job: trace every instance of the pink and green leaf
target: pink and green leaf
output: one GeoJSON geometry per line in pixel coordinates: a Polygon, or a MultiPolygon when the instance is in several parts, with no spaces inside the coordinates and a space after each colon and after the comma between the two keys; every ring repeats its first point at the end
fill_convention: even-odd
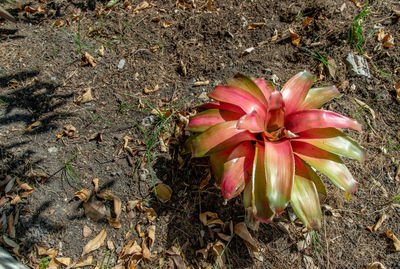
{"type": "Polygon", "coordinates": [[[243,202],[245,208],[251,208],[252,213],[258,220],[262,222],[267,223],[271,221],[274,215],[274,213],[269,206],[267,197],[266,196],[266,183],[264,163],[264,148],[260,145],[256,143],[251,179],[244,189],[243,196],[243,202]]]}
{"type": "Polygon", "coordinates": [[[311,167],[297,156],[295,155],[294,154],[295,166],[295,176],[299,176],[307,179],[313,181],[313,182],[316,187],[318,192],[324,195],[327,195],[326,189],[321,179],[311,167]]]}
{"type": "Polygon", "coordinates": [[[215,101],[217,102],[212,102],[201,105],[200,108],[211,109],[217,109],[230,111],[235,112],[241,115],[245,114],[245,112],[238,106],[231,104],[223,102],[221,102],[215,101]]]}
{"type": "Polygon", "coordinates": [[[295,154],[304,161],[328,177],[332,182],[336,186],[350,194],[354,193],[357,189],[357,183],[354,179],[350,172],[342,161],[339,156],[324,150],[318,148],[308,143],[292,141],[292,147],[295,154]]]}
{"type": "Polygon", "coordinates": [[[331,111],[312,109],[314,110],[305,110],[296,112],[286,117],[285,124],[286,128],[292,132],[296,134],[310,129],[321,128],[331,128],[329,127],[338,128],[348,128],[360,131],[362,130],[362,125],[355,120],[336,113],[331,111]]]}
{"type": "Polygon", "coordinates": [[[16,20],[8,11],[1,7],[0,8],[0,16],[13,22],[16,22],[16,20]]]}
{"type": "Polygon", "coordinates": [[[295,213],[306,226],[307,228],[311,228],[315,230],[319,230],[321,226],[321,211],[319,199],[318,195],[317,190],[313,182],[303,177],[295,175],[294,179],[293,190],[290,202],[295,213]]]}
{"type": "Polygon", "coordinates": [[[230,199],[235,197],[239,195],[243,190],[248,181],[252,166],[254,155],[250,156],[240,157],[229,161],[224,164],[224,170],[222,178],[220,187],[222,192],[225,199],[230,199]]]}
{"type": "Polygon", "coordinates": [[[307,95],[309,90],[315,79],[315,76],[310,73],[306,71],[303,71],[290,78],[283,87],[281,91],[285,105],[285,109],[286,115],[290,115],[291,113],[296,112],[307,95]]]}
{"type": "Polygon", "coordinates": [[[339,91],[337,90],[336,86],[329,86],[327,87],[315,88],[311,88],[305,98],[299,106],[297,111],[302,110],[317,109],[321,108],[324,104],[336,97],[340,95],[339,91]]]}
{"type": "Polygon", "coordinates": [[[264,94],[264,93],[259,87],[252,79],[245,75],[240,73],[239,73],[234,76],[234,78],[228,80],[228,84],[232,86],[240,88],[246,91],[252,95],[256,98],[265,106],[267,106],[267,100],[268,100],[264,94]]]}
{"type": "Polygon", "coordinates": [[[235,112],[225,110],[213,109],[209,109],[198,114],[191,119],[187,127],[186,126],[186,130],[193,132],[202,132],[215,125],[219,123],[227,121],[238,120],[241,116],[241,115],[235,112]]]}
{"type": "Polygon", "coordinates": [[[255,136],[246,130],[238,130],[236,127],[238,121],[229,121],[225,122],[219,123],[208,129],[204,132],[197,136],[191,141],[192,157],[201,157],[216,153],[217,152],[225,150],[244,141],[255,140],[255,136]]]}
{"type": "Polygon", "coordinates": [[[294,159],[291,144],[289,140],[282,140],[278,142],[269,142],[268,139],[265,143],[265,158],[264,163],[265,169],[267,196],[269,204],[272,210],[278,214],[280,214],[286,207],[290,199],[292,191],[294,174],[294,159]]]}
{"type": "Polygon", "coordinates": [[[363,149],[354,141],[339,130],[335,128],[322,128],[320,129],[311,129],[298,133],[299,137],[293,139],[293,141],[299,141],[308,143],[332,153],[357,160],[362,163],[365,159],[365,153],[363,149]]]}
{"type": "Polygon", "coordinates": [[[254,79],[254,83],[259,87],[263,94],[266,100],[268,101],[271,95],[275,90],[275,87],[273,83],[269,81],[265,81],[265,80],[261,78],[256,78],[258,79],[254,79]]]}
{"type": "Polygon", "coordinates": [[[247,114],[245,115],[240,118],[237,123],[237,128],[240,129],[245,129],[252,133],[259,133],[264,131],[264,122],[262,118],[260,117],[256,111],[251,112],[253,113],[247,114]]]}
{"type": "Polygon", "coordinates": [[[244,89],[232,86],[217,86],[214,91],[209,94],[209,97],[218,101],[232,104],[239,107],[248,114],[256,110],[261,117],[265,118],[266,114],[267,107],[256,97],[244,89]]]}

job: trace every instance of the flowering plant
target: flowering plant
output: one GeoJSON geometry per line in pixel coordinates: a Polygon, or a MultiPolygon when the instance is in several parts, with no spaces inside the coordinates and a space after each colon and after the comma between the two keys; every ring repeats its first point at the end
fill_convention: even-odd
{"type": "Polygon", "coordinates": [[[274,216],[282,213],[289,203],[303,223],[309,228],[318,229],[321,224],[321,212],[318,193],[326,194],[325,186],[315,171],[319,171],[330,179],[332,183],[349,194],[355,193],[358,185],[338,155],[362,161],[366,158],[363,149],[355,142],[344,134],[339,128],[348,128],[361,131],[362,127],[357,121],[333,112],[320,109],[322,105],[340,94],[335,86],[316,88],[310,88],[316,78],[305,70],[291,78],[283,87],[281,91],[277,91],[272,83],[259,78],[252,79],[242,74],[238,74],[228,81],[228,85],[218,86],[208,96],[216,101],[201,106],[206,110],[192,117],[186,129],[195,133],[187,142],[193,157],[209,156],[213,173],[225,199],[231,199],[243,192],[243,201],[248,220],[255,219],[264,222],[270,222],[274,216]]]}

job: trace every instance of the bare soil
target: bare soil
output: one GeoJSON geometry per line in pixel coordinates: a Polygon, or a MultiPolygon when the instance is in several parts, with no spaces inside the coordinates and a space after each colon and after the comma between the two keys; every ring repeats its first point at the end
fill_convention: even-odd
{"type": "MultiPolygon", "coordinates": [[[[17,24],[0,19],[0,177],[2,245],[12,253],[14,249],[5,241],[4,235],[20,245],[14,253],[17,259],[33,268],[46,268],[46,255],[38,255],[33,246],[38,243],[59,250],[57,257],[70,257],[74,263],[81,258],[83,247],[106,226],[108,240],[113,242],[114,248],[105,244],[91,253],[94,261],[86,268],[111,268],[116,265],[121,251],[130,239],[135,239],[141,246],[142,239],[137,224],[145,232],[153,223],[157,226],[150,259],[140,259],[136,268],[216,268],[220,266],[211,248],[206,256],[198,251],[219,240],[224,244],[224,268],[361,268],[373,262],[380,262],[388,268],[399,268],[400,257],[383,231],[388,230],[400,237],[400,208],[391,201],[400,193],[399,161],[400,157],[400,106],[393,86],[400,80],[399,22],[393,10],[400,10],[398,1],[371,0],[360,27],[366,40],[360,43],[371,72],[370,79],[353,74],[344,61],[349,53],[361,54],[349,40],[349,31],[354,24],[354,18],[363,12],[360,1],[274,1],[270,0],[158,1],[149,0],[147,7],[136,1],[120,1],[111,8],[98,10],[109,1],[47,0],[25,2],[22,11],[8,3],[1,4],[17,17],[17,24]],[[359,120],[363,126],[363,133],[347,132],[366,149],[368,157],[364,164],[345,160],[359,184],[358,190],[349,201],[342,192],[327,182],[328,196],[320,198],[323,205],[323,225],[319,232],[306,234],[298,220],[292,221],[290,208],[270,225],[261,225],[258,232],[253,234],[259,244],[260,253],[255,256],[237,235],[227,242],[218,236],[216,230],[230,235],[229,224],[243,221],[244,211],[239,197],[225,204],[219,190],[211,181],[200,189],[200,184],[209,174],[207,158],[192,160],[181,152],[186,138],[183,118],[194,112],[194,106],[208,101],[206,94],[238,72],[274,81],[278,89],[293,75],[305,68],[318,76],[317,86],[337,84],[343,96],[330,102],[325,108],[359,120]],[[122,203],[121,228],[112,228],[105,217],[97,221],[86,216],[81,201],[74,194],[81,189],[93,190],[93,178],[99,178],[100,189],[119,197],[122,203]],[[206,211],[215,212],[228,227],[226,232],[218,225],[207,227],[200,221],[199,214],[206,211]],[[172,187],[172,198],[166,203],[161,203],[152,191],[153,185],[162,182],[172,187]],[[128,208],[128,201],[143,200],[142,207],[153,208],[157,214],[156,220],[150,221],[145,212],[128,208]],[[376,37],[379,28],[392,35],[395,45],[385,48],[376,37]],[[95,66],[81,64],[84,52],[94,56],[95,66]],[[332,77],[323,61],[333,59],[337,74],[332,77]],[[368,230],[384,214],[388,217],[375,233],[368,230]],[[76,132],[57,138],[67,124],[74,125],[76,132]],[[297,46],[293,45],[289,33],[290,28],[302,38],[297,46]],[[93,98],[90,102],[78,102],[89,87],[93,98]],[[35,190],[25,197],[22,182],[26,183],[35,190]],[[89,237],[83,237],[83,226],[87,226],[93,231],[89,237]],[[128,143],[131,151],[123,149],[125,136],[132,138],[128,143]],[[103,139],[89,139],[100,132],[103,139]],[[262,23],[253,30],[248,27],[255,23],[262,23]],[[28,6],[35,10],[40,6],[44,10],[34,13],[28,6]],[[164,118],[154,112],[159,109],[164,118]],[[104,56],[99,50],[103,46],[104,56]]],[[[105,206],[112,212],[112,201],[105,199],[105,206]]]]}

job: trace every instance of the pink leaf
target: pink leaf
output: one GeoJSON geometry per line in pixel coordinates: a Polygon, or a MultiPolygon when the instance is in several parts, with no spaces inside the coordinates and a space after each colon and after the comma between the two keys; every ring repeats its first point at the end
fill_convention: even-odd
{"type": "Polygon", "coordinates": [[[313,182],[307,179],[300,176],[295,176],[294,179],[293,190],[290,202],[295,213],[306,226],[307,228],[311,228],[315,230],[319,230],[321,226],[321,210],[317,190],[313,182]]]}
{"type": "Polygon", "coordinates": [[[340,94],[336,87],[337,86],[329,86],[327,87],[315,88],[311,88],[303,101],[299,106],[297,110],[319,109],[324,104],[332,99],[336,97],[340,94]]]}
{"type": "Polygon", "coordinates": [[[293,133],[297,133],[316,128],[327,128],[331,127],[338,128],[348,128],[360,131],[362,130],[362,126],[355,120],[341,115],[330,111],[320,110],[302,110],[294,113],[286,117],[286,128],[293,133]]]}
{"type": "Polygon", "coordinates": [[[240,88],[246,91],[252,95],[257,99],[265,106],[267,106],[267,101],[266,97],[263,92],[259,87],[252,79],[245,75],[240,73],[239,73],[235,75],[233,79],[229,79],[228,82],[229,85],[240,88]]]}
{"type": "Polygon", "coordinates": [[[329,177],[333,184],[340,188],[348,193],[354,193],[357,189],[357,183],[352,176],[350,172],[347,168],[342,161],[339,156],[318,148],[310,144],[302,142],[297,142],[293,141],[292,144],[293,150],[297,156],[316,169],[328,177],[329,177]]]}
{"type": "Polygon", "coordinates": [[[256,110],[261,117],[265,118],[266,114],[266,109],[267,111],[266,105],[262,104],[255,96],[243,89],[231,86],[217,86],[212,93],[209,94],[209,97],[221,102],[229,103],[237,106],[244,110],[248,114],[256,110]]]}
{"type": "Polygon", "coordinates": [[[363,162],[365,159],[365,152],[357,143],[337,129],[335,128],[322,128],[320,129],[310,129],[303,132],[299,133],[299,137],[293,139],[293,141],[300,141],[308,143],[325,150],[342,156],[358,160],[359,162],[363,162]]]}
{"type": "Polygon", "coordinates": [[[238,130],[236,127],[237,121],[229,121],[220,123],[219,123],[208,129],[204,132],[197,136],[191,141],[192,157],[200,157],[212,154],[229,148],[241,142],[249,140],[255,140],[255,136],[247,131],[245,130],[238,130]]]}
{"type": "Polygon", "coordinates": [[[281,91],[285,105],[285,110],[286,116],[298,110],[299,107],[305,98],[309,90],[315,79],[315,78],[310,72],[304,71],[297,74],[287,81],[283,87],[281,91]]]}
{"type": "Polygon", "coordinates": [[[254,79],[254,83],[258,86],[263,93],[264,96],[266,100],[269,100],[270,97],[273,91],[274,93],[275,89],[275,88],[272,82],[268,81],[263,80],[265,79],[258,78],[256,79],[254,79]]]}
{"type": "Polygon", "coordinates": [[[246,113],[239,107],[238,106],[227,103],[221,102],[216,101],[216,102],[207,103],[200,106],[201,108],[210,109],[217,109],[230,111],[235,112],[242,115],[246,113]]]}
{"type": "Polygon", "coordinates": [[[264,124],[263,120],[259,117],[256,111],[253,111],[252,113],[244,115],[238,120],[237,127],[239,129],[245,129],[252,133],[259,133],[264,131],[264,124]]]}
{"type": "Polygon", "coordinates": [[[269,204],[273,211],[279,214],[283,211],[289,202],[292,190],[294,174],[294,159],[291,145],[289,140],[282,140],[278,142],[273,142],[265,141],[265,163],[264,161],[267,184],[266,188],[268,192],[266,192],[269,204]]]}
{"type": "Polygon", "coordinates": [[[299,156],[294,155],[295,165],[295,176],[299,176],[307,179],[313,181],[313,182],[316,187],[318,192],[324,195],[327,195],[326,189],[323,183],[320,178],[312,168],[306,163],[298,157],[299,156]]]}
{"type": "Polygon", "coordinates": [[[186,130],[194,132],[202,132],[206,130],[210,127],[216,124],[227,121],[238,120],[241,116],[240,114],[233,112],[225,110],[213,109],[209,109],[198,114],[190,120],[189,124],[186,128],[186,130]]]}

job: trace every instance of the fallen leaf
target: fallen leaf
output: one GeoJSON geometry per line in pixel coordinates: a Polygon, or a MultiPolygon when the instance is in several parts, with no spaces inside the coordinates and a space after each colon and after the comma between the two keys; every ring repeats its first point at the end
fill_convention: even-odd
{"type": "Polygon", "coordinates": [[[137,235],[141,238],[145,236],[145,233],[141,231],[141,228],[140,223],[137,223],[136,225],[136,229],[137,235]]]}
{"type": "Polygon", "coordinates": [[[55,26],[60,27],[64,25],[65,23],[65,22],[61,20],[57,20],[52,24],[55,26]]]}
{"type": "Polygon", "coordinates": [[[212,11],[212,8],[213,0],[208,0],[206,4],[206,7],[208,11],[212,11]]]}
{"type": "Polygon", "coordinates": [[[54,258],[58,253],[58,249],[52,248],[50,248],[42,244],[34,244],[34,248],[37,255],[40,256],[51,256],[49,257],[54,258]]]}
{"type": "Polygon", "coordinates": [[[245,223],[246,222],[241,222],[237,224],[236,224],[234,228],[234,230],[235,234],[236,234],[244,240],[245,244],[249,247],[254,251],[257,252],[259,251],[257,245],[258,245],[249,232],[245,223]]]}
{"type": "Polygon", "coordinates": [[[93,257],[91,256],[88,257],[86,259],[82,259],[78,261],[79,262],[75,263],[76,264],[70,267],[72,268],[78,268],[85,267],[89,265],[92,265],[93,261],[93,257]]]}
{"type": "Polygon", "coordinates": [[[30,126],[25,129],[25,131],[26,133],[31,131],[33,129],[40,126],[41,124],[41,122],[39,121],[35,121],[35,122],[30,125],[30,126]]]}
{"type": "Polygon", "coordinates": [[[94,100],[94,97],[93,99],[91,89],[90,87],[85,89],[85,93],[82,95],[78,97],[76,101],[73,102],[77,105],[78,105],[86,103],[94,100]]]}
{"type": "Polygon", "coordinates": [[[36,9],[31,7],[32,6],[25,6],[24,10],[26,15],[28,16],[30,12],[31,13],[33,14],[37,13],[41,13],[45,11],[45,9],[44,8],[40,6],[36,9]]]}
{"type": "Polygon", "coordinates": [[[70,266],[71,262],[71,258],[67,257],[57,257],[53,259],[55,260],[55,261],[60,264],[66,266],[70,266]]]}
{"type": "Polygon", "coordinates": [[[159,183],[155,188],[154,191],[155,194],[162,203],[165,203],[169,201],[171,197],[172,193],[172,191],[171,187],[163,183],[159,183]]]}
{"type": "Polygon", "coordinates": [[[93,196],[88,202],[83,204],[85,215],[96,221],[100,220],[101,219],[105,216],[106,216],[108,212],[107,211],[105,206],[102,201],[96,200],[93,196]]]}
{"type": "Polygon", "coordinates": [[[192,84],[192,86],[196,87],[199,86],[204,86],[208,85],[210,81],[208,80],[204,80],[206,81],[197,81],[192,84]]]}
{"type": "Polygon", "coordinates": [[[107,248],[112,251],[113,250],[115,249],[115,245],[114,245],[113,241],[109,240],[107,240],[107,248]]]}
{"type": "Polygon", "coordinates": [[[364,7],[365,4],[358,0],[352,0],[353,3],[358,7],[364,7]]]}
{"type": "Polygon", "coordinates": [[[8,233],[9,237],[14,239],[16,235],[15,232],[14,220],[14,216],[12,212],[11,214],[7,216],[7,223],[8,233]]]}
{"type": "Polygon", "coordinates": [[[21,181],[18,178],[16,179],[17,183],[22,190],[24,190],[24,191],[21,196],[23,198],[25,198],[29,195],[34,192],[34,189],[26,183],[25,183],[21,181]]]}
{"type": "Polygon", "coordinates": [[[85,225],[83,228],[83,237],[85,237],[85,238],[91,235],[92,234],[92,230],[87,226],[85,225]]]}
{"type": "Polygon", "coordinates": [[[147,229],[147,239],[149,248],[152,248],[155,240],[155,234],[156,226],[154,225],[150,225],[147,229]]]}
{"type": "Polygon", "coordinates": [[[393,36],[389,33],[387,34],[386,34],[382,41],[382,46],[388,48],[394,46],[394,40],[393,36]]]}
{"type": "Polygon", "coordinates": [[[310,23],[314,21],[314,19],[310,17],[306,16],[303,22],[302,27],[307,27],[310,23]]]}
{"type": "Polygon", "coordinates": [[[149,222],[153,222],[156,219],[157,215],[154,209],[152,208],[145,208],[146,214],[147,214],[147,218],[149,222]]]}
{"type": "Polygon", "coordinates": [[[119,256],[118,261],[122,261],[126,258],[130,256],[133,256],[138,258],[139,259],[142,255],[142,249],[137,243],[134,239],[132,239],[125,245],[119,256]]]}
{"type": "Polygon", "coordinates": [[[334,78],[336,77],[336,70],[337,68],[336,63],[334,59],[331,58],[327,60],[328,66],[328,71],[331,77],[334,78]]]}
{"type": "Polygon", "coordinates": [[[273,42],[277,40],[278,38],[278,30],[276,29],[275,28],[273,36],[271,38],[272,43],[273,42]]]}
{"type": "Polygon", "coordinates": [[[74,136],[76,132],[76,128],[72,125],[70,124],[66,124],[61,132],[57,135],[57,139],[59,139],[64,136],[71,137],[73,137],[74,136]]]}
{"type": "Polygon", "coordinates": [[[75,197],[77,197],[82,201],[87,202],[89,199],[91,192],[87,189],[83,189],[79,191],[78,190],[75,194],[75,197]]]}
{"type": "Polygon", "coordinates": [[[386,268],[382,263],[378,262],[375,262],[368,264],[363,268],[368,269],[386,269],[386,268]]]}
{"type": "Polygon", "coordinates": [[[142,2],[138,5],[137,5],[133,11],[136,12],[138,12],[139,11],[150,7],[150,4],[148,2],[144,1],[142,2]]]}
{"type": "Polygon", "coordinates": [[[221,233],[217,233],[218,236],[225,241],[228,241],[232,238],[230,237],[232,236],[221,233]]]}
{"type": "Polygon", "coordinates": [[[254,30],[261,27],[265,25],[265,23],[252,23],[254,24],[250,24],[248,27],[249,30],[254,30]]]}
{"type": "Polygon", "coordinates": [[[89,66],[95,67],[96,65],[96,63],[93,57],[94,56],[92,56],[87,52],[86,52],[82,55],[81,60],[82,67],[83,66],[91,65],[89,66]]]}
{"type": "Polygon", "coordinates": [[[208,170],[208,174],[207,175],[201,182],[199,186],[199,187],[201,190],[208,184],[210,179],[211,179],[211,172],[212,171],[208,170]]]}
{"type": "Polygon", "coordinates": [[[397,252],[400,251],[400,240],[396,237],[392,231],[386,230],[385,233],[387,237],[393,241],[393,246],[394,248],[390,250],[397,252]]]}
{"type": "Polygon", "coordinates": [[[141,204],[141,200],[134,200],[132,201],[128,201],[127,206],[127,210],[130,211],[134,209],[140,202],[141,204]]]}
{"type": "Polygon", "coordinates": [[[82,256],[101,247],[102,246],[107,235],[106,228],[105,226],[101,231],[95,238],[91,240],[85,245],[83,249],[82,256]]]}
{"type": "Polygon", "coordinates": [[[171,26],[172,24],[173,26],[173,22],[167,21],[163,21],[162,26],[163,28],[167,28],[171,26]]]}
{"type": "Polygon", "coordinates": [[[146,87],[144,88],[144,92],[147,93],[151,93],[155,92],[159,90],[159,85],[158,84],[152,89],[150,89],[146,87]]]}
{"type": "Polygon", "coordinates": [[[223,226],[225,226],[225,225],[218,217],[217,213],[213,213],[213,212],[208,211],[206,212],[200,213],[199,218],[203,225],[208,226],[212,224],[219,224],[223,226]]]}
{"type": "Polygon", "coordinates": [[[330,212],[334,217],[342,217],[340,213],[339,213],[334,209],[330,206],[325,204],[323,204],[322,207],[323,208],[330,212]]]}
{"type": "Polygon", "coordinates": [[[290,28],[289,31],[291,39],[292,44],[296,46],[300,46],[299,45],[301,38],[298,34],[294,32],[294,30],[290,28]]]}
{"type": "Polygon", "coordinates": [[[4,234],[3,234],[2,238],[5,245],[11,248],[14,248],[18,247],[18,244],[4,234]]]}
{"type": "Polygon", "coordinates": [[[89,137],[89,139],[87,140],[91,141],[95,140],[98,144],[99,143],[103,141],[102,134],[101,132],[98,132],[93,134],[89,137]]]}
{"type": "Polygon", "coordinates": [[[94,178],[92,182],[94,185],[94,193],[97,193],[99,188],[99,179],[98,178],[94,178]]]}
{"type": "Polygon", "coordinates": [[[146,244],[146,241],[144,240],[142,240],[142,255],[144,259],[150,260],[151,258],[151,254],[149,249],[146,244]]]}
{"type": "Polygon", "coordinates": [[[28,172],[24,175],[27,177],[31,179],[41,179],[41,183],[43,183],[48,179],[48,175],[45,172],[32,170],[28,172]]]}
{"type": "Polygon", "coordinates": [[[395,85],[394,87],[397,95],[396,98],[396,99],[400,104],[400,81],[398,81],[395,85]]]}
{"type": "Polygon", "coordinates": [[[98,50],[98,55],[103,57],[104,55],[104,49],[105,51],[104,46],[101,46],[98,50]]]}
{"type": "Polygon", "coordinates": [[[249,54],[256,49],[253,47],[251,47],[246,49],[240,54],[240,58],[241,58],[249,54]]]}

